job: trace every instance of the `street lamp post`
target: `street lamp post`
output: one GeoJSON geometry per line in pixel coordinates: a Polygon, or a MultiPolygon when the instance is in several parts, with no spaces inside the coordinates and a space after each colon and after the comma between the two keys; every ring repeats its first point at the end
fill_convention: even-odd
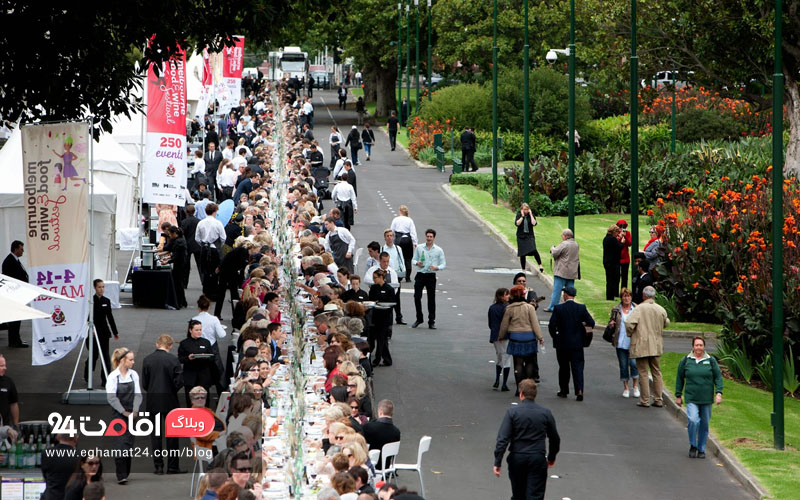
{"type": "Polygon", "coordinates": [[[416,71],[415,80],[416,92],[415,113],[418,114],[419,112],[420,97],[419,76],[420,68],[419,63],[420,65],[419,42],[419,0],[414,0],[415,9],[416,13],[415,18],[415,28],[416,32],[415,49],[416,50],[415,55],[416,71]]]}
{"type": "Polygon", "coordinates": [[[676,73],[673,69],[672,74],[672,91],[671,114],[671,142],[670,147],[671,153],[675,154],[676,144],[676,73]]]}
{"type": "Polygon", "coordinates": [[[783,389],[783,369],[784,347],[783,339],[784,319],[783,309],[784,299],[782,229],[784,223],[783,210],[783,104],[784,75],[782,73],[782,0],[775,0],[774,64],[773,85],[773,108],[772,119],[773,123],[772,142],[772,325],[773,347],[773,408],[772,419],[774,447],[779,450],[784,450],[784,412],[783,389]]]}
{"type": "Polygon", "coordinates": [[[523,92],[524,94],[523,107],[524,118],[523,123],[523,196],[524,202],[529,203],[529,171],[530,167],[529,162],[529,122],[530,118],[529,101],[529,45],[528,22],[529,18],[528,13],[528,0],[524,0],[524,38],[523,61],[523,92]]]}
{"type": "Polygon", "coordinates": [[[398,2],[398,39],[397,43],[398,47],[398,72],[397,76],[398,80],[397,107],[399,113],[400,109],[400,104],[402,100],[402,3],[398,2]]]}
{"type": "Polygon", "coordinates": [[[427,62],[427,79],[428,101],[432,100],[431,82],[432,74],[432,67],[431,30],[431,10],[432,4],[431,0],[427,0],[427,23],[428,27],[427,62]]]}
{"type": "Polygon", "coordinates": [[[569,82],[568,125],[569,129],[568,144],[568,226],[575,234],[575,208],[574,204],[575,192],[575,177],[574,173],[575,167],[575,60],[576,56],[575,35],[575,0],[570,0],[570,41],[568,49],[569,53],[569,63],[568,74],[569,82]]]}
{"type": "MultiPolygon", "coordinates": [[[[631,50],[630,83],[630,118],[631,152],[630,186],[631,192],[631,231],[633,252],[637,252],[638,247],[639,222],[638,191],[638,67],[637,44],[637,0],[631,0],[631,50]]],[[[632,276],[635,276],[636,270],[631,268],[632,276]]]]}
{"type": "MultiPolygon", "coordinates": [[[[406,4],[406,44],[407,52],[406,77],[407,81],[406,86],[406,91],[407,105],[410,113],[410,63],[411,59],[410,38],[410,4],[406,4]]],[[[406,125],[406,132],[407,138],[410,134],[408,124],[409,116],[405,116],[404,118],[406,125]]],[[[401,115],[402,113],[402,106],[401,108],[401,115]]]]}
{"type": "Polygon", "coordinates": [[[492,60],[492,157],[492,192],[493,202],[496,206],[498,199],[498,177],[497,164],[499,151],[498,150],[498,108],[497,104],[498,90],[498,67],[497,25],[498,11],[498,0],[494,0],[493,5],[493,37],[492,60]]]}

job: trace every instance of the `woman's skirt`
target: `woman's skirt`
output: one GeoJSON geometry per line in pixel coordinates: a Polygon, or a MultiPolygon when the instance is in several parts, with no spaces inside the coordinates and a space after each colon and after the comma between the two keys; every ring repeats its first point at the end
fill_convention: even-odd
{"type": "Polygon", "coordinates": [[[518,257],[531,256],[537,251],[535,237],[534,233],[529,235],[517,236],[518,257]]]}
{"type": "Polygon", "coordinates": [[[522,357],[534,355],[538,352],[537,340],[535,334],[531,331],[527,332],[509,332],[508,337],[509,343],[508,341],[507,354],[513,356],[518,356],[522,357]]]}

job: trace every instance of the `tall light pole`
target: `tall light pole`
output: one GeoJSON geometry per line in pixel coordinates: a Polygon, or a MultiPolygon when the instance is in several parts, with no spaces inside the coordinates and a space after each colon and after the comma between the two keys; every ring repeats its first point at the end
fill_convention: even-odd
{"type": "MultiPolygon", "coordinates": [[[[407,51],[406,80],[407,78],[406,90],[407,106],[409,110],[408,114],[410,114],[410,67],[411,60],[410,37],[410,4],[406,4],[406,45],[407,51]]],[[[406,128],[406,133],[409,137],[409,129],[408,124],[409,116],[405,116],[406,128]]]]}
{"type": "Polygon", "coordinates": [[[783,108],[784,76],[782,72],[782,0],[775,0],[774,63],[773,86],[773,99],[772,166],[772,325],[773,347],[773,408],[772,419],[774,447],[779,450],[784,450],[784,412],[783,389],[783,364],[784,352],[783,333],[784,327],[783,298],[783,254],[782,229],[784,221],[783,211],[783,108]]]}
{"type": "Polygon", "coordinates": [[[568,226],[575,234],[575,208],[574,204],[575,192],[575,89],[575,52],[576,48],[575,43],[575,0],[570,0],[570,40],[568,48],[569,53],[568,74],[569,81],[568,88],[569,95],[568,112],[568,207],[568,226]]]}
{"type": "MultiPolygon", "coordinates": [[[[631,152],[630,186],[631,192],[631,225],[632,247],[634,252],[638,250],[639,219],[638,186],[638,67],[637,44],[637,0],[631,0],[631,50],[630,83],[630,118],[631,152]]],[[[631,269],[632,275],[635,275],[635,269],[631,269]]]]}
{"type": "Polygon", "coordinates": [[[523,123],[523,198],[524,202],[528,203],[530,198],[529,187],[529,171],[530,167],[529,162],[529,122],[530,118],[529,99],[529,56],[528,9],[528,0],[523,0],[524,4],[524,38],[523,61],[523,92],[524,94],[523,107],[524,118],[523,123]]]}
{"type": "Polygon", "coordinates": [[[427,62],[427,78],[428,100],[432,100],[431,80],[432,76],[432,58],[431,37],[432,39],[431,30],[431,12],[432,4],[431,0],[427,0],[427,23],[428,27],[427,62]]]}
{"type": "Polygon", "coordinates": [[[415,23],[416,37],[415,41],[416,51],[415,55],[416,71],[415,81],[416,89],[416,93],[415,112],[417,115],[419,111],[420,99],[419,74],[420,70],[419,37],[419,0],[414,0],[415,10],[415,23]]]}
{"type": "Polygon", "coordinates": [[[498,108],[497,104],[498,90],[498,67],[497,25],[498,11],[498,0],[494,0],[493,5],[493,36],[492,59],[492,157],[492,192],[493,202],[496,206],[498,199],[498,187],[497,189],[498,178],[497,163],[499,151],[498,144],[498,108]]]}
{"type": "Polygon", "coordinates": [[[397,103],[398,115],[400,111],[400,104],[402,100],[402,3],[398,2],[398,42],[397,40],[398,48],[398,76],[397,74],[398,82],[397,103]]]}
{"type": "Polygon", "coordinates": [[[672,74],[672,91],[671,114],[671,137],[670,150],[674,155],[676,148],[676,73],[673,69],[672,74]]]}

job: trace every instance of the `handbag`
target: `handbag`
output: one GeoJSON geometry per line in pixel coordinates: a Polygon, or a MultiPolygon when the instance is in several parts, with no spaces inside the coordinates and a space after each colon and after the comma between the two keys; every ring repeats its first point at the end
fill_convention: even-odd
{"type": "Polygon", "coordinates": [[[584,348],[588,348],[590,345],[593,339],[593,326],[585,325],[585,327],[584,348]]]}
{"type": "MultiPolygon", "coordinates": [[[[603,333],[602,337],[606,342],[613,343],[613,338],[614,332],[616,328],[615,326],[607,325],[603,333]]],[[[617,318],[617,314],[613,314],[611,318],[616,324],[617,318]]]]}

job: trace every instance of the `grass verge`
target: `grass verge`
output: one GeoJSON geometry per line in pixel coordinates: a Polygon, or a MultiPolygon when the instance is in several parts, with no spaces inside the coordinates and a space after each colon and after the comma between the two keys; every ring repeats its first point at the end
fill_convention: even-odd
{"type": "MultiPolygon", "coordinates": [[[[630,223],[629,216],[624,214],[576,215],[576,240],[581,248],[581,271],[582,279],[576,282],[579,301],[585,303],[590,312],[599,323],[605,324],[609,317],[611,308],[619,302],[605,300],[605,273],[602,263],[602,240],[606,234],[608,227],[624,217],[630,223]]],[[[451,189],[505,237],[512,245],[516,245],[516,228],[513,221],[513,215],[506,206],[492,203],[491,194],[468,185],[451,185],[451,189]]],[[[535,231],[538,249],[542,258],[546,274],[552,275],[552,260],[549,253],[550,247],[561,241],[560,232],[567,227],[567,217],[539,217],[535,231]]],[[[670,325],[670,329],[718,333],[722,326],[713,324],[676,322],[670,325]]],[[[639,217],[639,240],[641,244],[649,239],[646,217],[639,217]]],[[[534,266],[535,261],[529,258],[534,266]]]]}
{"type": "MultiPolygon", "coordinates": [[[[769,421],[772,408],[772,394],[765,391],[726,379],[724,383],[723,403],[713,409],[710,424],[711,429],[716,436],[759,481],[775,499],[798,499],[798,479],[800,475],[800,412],[800,401],[792,398],[784,398],[785,412],[785,451],[773,450],[773,431],[769,421]]],[[[661,359],[661,367],[666,390],[673,392],[675,384],[677,367],[681,359],[687,353],[665,353],[661,359]]]]}

